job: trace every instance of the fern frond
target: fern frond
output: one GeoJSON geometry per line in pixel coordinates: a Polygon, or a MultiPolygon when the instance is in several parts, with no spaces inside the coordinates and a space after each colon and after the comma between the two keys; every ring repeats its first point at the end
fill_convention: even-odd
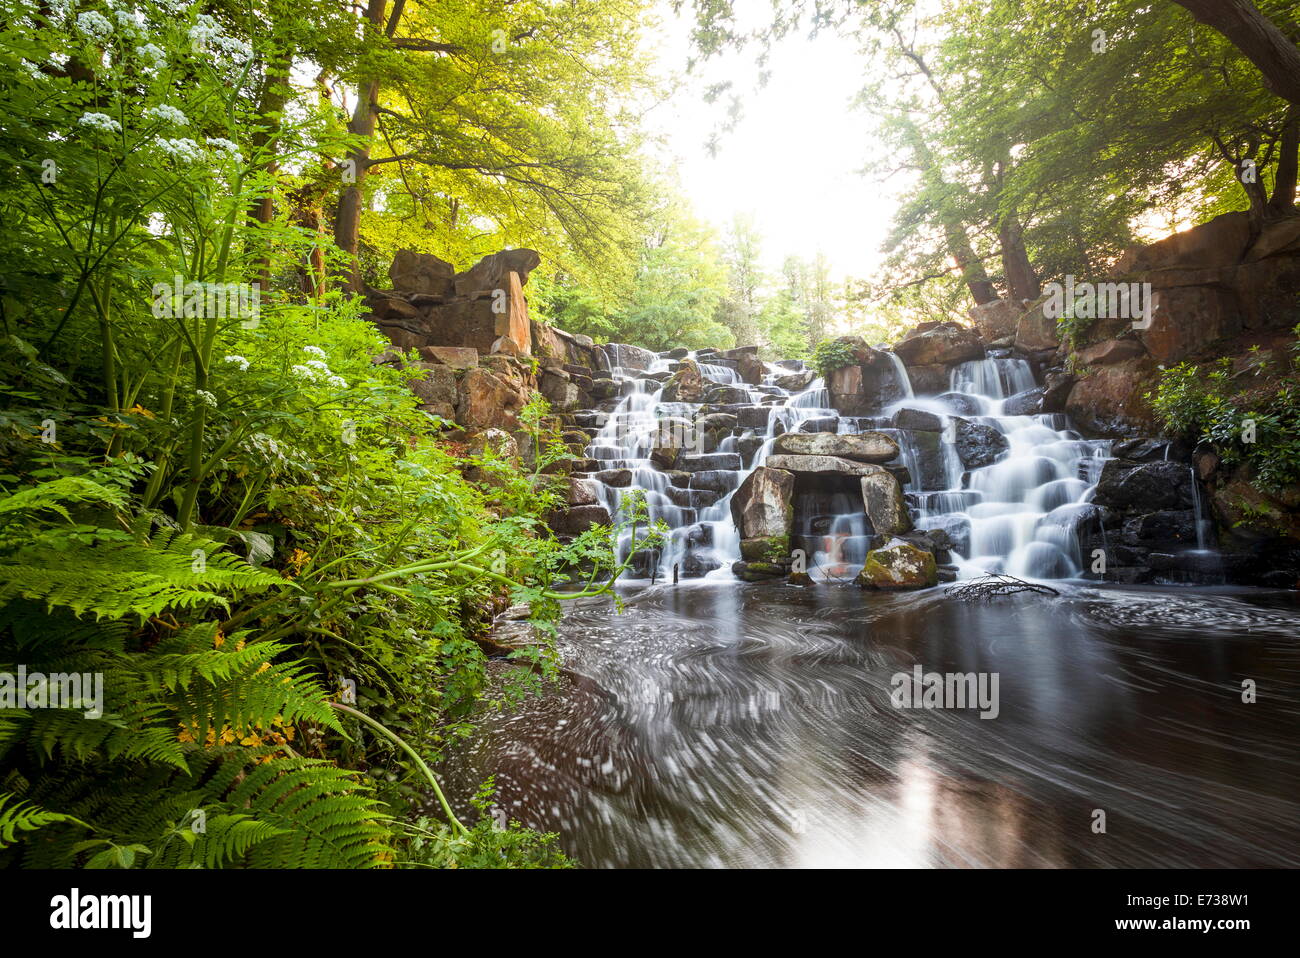
{"type": "Polygon", "coordinates": [[[89,827],[83,822],[73,816],[47,810],[19,800],[10,793],[0,793],[0,848],[4,848],[14,842],[18,832],[31,832],[48,825],[56,823],[66,823],[89,827]]]}

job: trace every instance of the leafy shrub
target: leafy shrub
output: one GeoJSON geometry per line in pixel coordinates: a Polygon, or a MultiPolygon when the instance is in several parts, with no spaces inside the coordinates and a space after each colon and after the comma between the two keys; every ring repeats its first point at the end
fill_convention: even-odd
{"type": "Polygon", "coordinates": [[[813,352],[812,364],[822,378],[828,378],[835,370],[856,364],[857,360],[854,355],[852,345],[837,339],[819,342],[813,352]]]}
{"type": "Polygon", "coordinates": [[[1247,463],[1260,486],[1274,491],[1300,482],[1300,435],[1295,428],[1300,419],[1300,354],[1294,353],[1288,368],[1267,380],[1264,386],[1238,378],[1249,371],[1257,379],[1271,372],[1267,364],[1257,359],[1234,376],[1232,359],[1224,358],[1207,368],[1185,362],[1162,371],[1155,390],[1145,394],[1167,431],[1196,442],[1212,443],[1227,467],[1247,463]]]}

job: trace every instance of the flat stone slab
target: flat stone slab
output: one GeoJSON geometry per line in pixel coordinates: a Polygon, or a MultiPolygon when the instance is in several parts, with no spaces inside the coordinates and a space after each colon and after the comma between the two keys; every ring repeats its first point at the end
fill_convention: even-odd
{"type": "Polygon", "coordinates": [[[773,452],[779,455],[810,457],[840,458],[869,463],[884,463],[896,459],[900,452],[896,440],[880,432],[841,433],[808,430],[794,433],[785,433],[775,440],[773,452]]]}
{"type": "Polygon", "coordinates": [[[764,465],[773,469],[782,469],[798,474],[835,474],[847,476],[870,476],[886,471],[881,465],[854,461],[834,456],[804,455],[779,455],[769,455],[764,465]]]}

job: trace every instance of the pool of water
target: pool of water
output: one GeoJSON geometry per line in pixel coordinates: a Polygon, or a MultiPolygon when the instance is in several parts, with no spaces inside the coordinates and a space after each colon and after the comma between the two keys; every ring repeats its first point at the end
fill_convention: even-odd
{"type": "Polygon", "coordinates": [[[579,601],[565,615],[558,640],[570,676],[513,711],[484,713],[476,734],[443,764],[451,791],[465,797],[488,775],[496,775],[502,810],[527,825],[560,833],[565,850],[590,867],[886,866],[914,867],[1298,866],[1300,855],[1300,602],[1295,594],[1259,590],[1125,589],[1055,582],[1060,597],[1015,596],[980,605],[957,600],[941,589],[901,594],[866,592],[845,583],[813,587],[704,581],[626,590],[621,614],[607,598],[579,601]],[[895,690],[918,664],[924,673],[972,673],[997,680],[997,717],[981,718],[978,708],[899,708],[895,690]],[[1254,683],[1256,702],[1242,702],[1246,681],[1254,683]]]}

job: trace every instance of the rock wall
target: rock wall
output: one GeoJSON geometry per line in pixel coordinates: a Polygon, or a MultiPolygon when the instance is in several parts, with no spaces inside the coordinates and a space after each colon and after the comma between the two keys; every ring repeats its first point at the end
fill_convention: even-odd
{"type": "Polygon", "coordinates": [[[372,320],[395,347],[374,360],[404,366],[403,352],[415,348],[421,359],[412,365],[424,373],[410,384],[424,410],[462,426],[470,436],[483,429],[517,430],[517,414],[537,391],[549,400],[555,413],[583,408],[612,387],[612,380],[601,378],[600,370],[609,368],[603,352],[588,337],[570,334],[531,319],[524,291],[530,272],[540,264],[539,254],[525,248],[492,253],[463,273],[434,255],[406,250],[397,253],[389,271],[392,289],[367,289],[365,298],[372,320]]]}

